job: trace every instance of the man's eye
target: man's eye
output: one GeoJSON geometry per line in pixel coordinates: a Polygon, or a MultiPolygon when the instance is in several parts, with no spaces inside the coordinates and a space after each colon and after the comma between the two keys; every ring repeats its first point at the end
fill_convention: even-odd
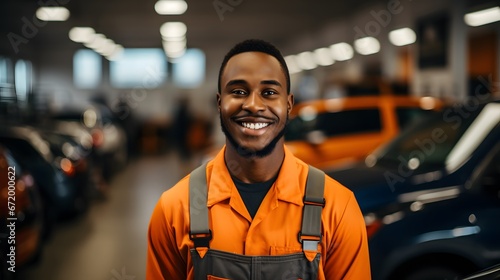
{"type": "Polygon", "coordinates": [[[238,90],[232,90],[231,93],[239,95],[244,95],[246,92],[244,90],[240,90],[236,89],[238,90]]]}
{"type": "Polygon", "coordinates": [[[263,95],[269,96],[267,95],[273,95],[277,94],[277,92],[273,90],[267,90],[263,92],[263,95]]]}

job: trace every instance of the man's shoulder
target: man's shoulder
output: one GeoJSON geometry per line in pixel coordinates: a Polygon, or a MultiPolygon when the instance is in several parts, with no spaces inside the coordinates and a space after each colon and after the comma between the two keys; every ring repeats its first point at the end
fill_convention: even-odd
{"type": "Polygon", "coordinates": [[[175,185],[163,192],[160,199],[163,207],[179,207],[180,204],[188,203],[189,195],[188,197],[189,191],[189,179],[190,175],[186,175],[185,177],[178,181],[175,185]]]}
{"type": "Polygon", "coordinates": [[[324,193],[325,199],[331,198],[330,199],[330,200],[334,199],[333,200],[338,203],[338,202],[342,201],[346,203],[355,196],[351,190],[333,178],[327,175],[325,177],[325,188],[324,193]]]}

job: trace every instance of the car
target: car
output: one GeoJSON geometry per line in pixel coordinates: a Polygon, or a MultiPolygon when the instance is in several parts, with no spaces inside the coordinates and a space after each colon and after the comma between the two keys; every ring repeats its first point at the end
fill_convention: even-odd
{"type": "Polygon", "coordinates": [[[42,197],[42,202],[44,205],[44,215],[45,221],[44,238],[48,238],[57,220],[73,217],[83,213],[86,209],[86,190],[74,176],[74,174],[68,163],[70,161],[65,157],[55,156],[51,151],[50,146],[47,141],[43,138],[37,129],[26,125],[16,125],[13,124],[0,126],[0,143],[9,149],[14,156],[19,160],[19,164],[25,169],[30,171],[39,187],[42,197]]]}
{"type": "Polygon", "coordinates": [[[325,169],[326,173],[352,190],[365,217],[371,258],[372,276],[373,280],[408,280],[457,279],[500,262],[500,154],[500,100],[483,101],[479,96],[451,107],[445,106],[441,112],[436,112],[413,124],[388,143],[378,148],[363,161],[342,169],[325,169]]]}
{"type": "Polygon", "coordinates": [[[480,271],[464,278],[461,280],[499,280],[500,278],[500,263],[496,265],[480,271]]]}
{"type": "MultiPolygon", "coordinates": [[[[7,256],[7,267],[13,266],[17,269],[37,260],[40,256],[43,248],[42,229],[43,231],[43,212],[40,193],[37,185],[31,174],[21,166],[17,160],[6,147],[0,145],[0,202],[2,206],[0,210],[0,222],[1,226],[0,239],[0,245],[1,251],[12,256],[7,256]],[[12,254],[11,246],[15,246],[14,254],[12,254]],[[15,260],[10,263],[11,257],[15,260]],[[7,228],[12,222],[13,226],[7,228]],[[9,240],[10,236],[16,237],[9,240]]],[[[4,268],[0,275],[6,271],[4,268]]]]}
{"type": "Polygon", "coordinates": [[[92,138],[94,164],[101,166],[103,179],[109,183],[112,178],[115,174],[126,166],[128,159],[127,137],[125,131],[118,123],[116,118],[108,107],[100,104],[92,104],[87,106],[68,108],[62,111],[54,112],[48,125],[44,125],[44,127],[54,127],[54,131],[58,131],[62,133],[67,134],[83,129],[89,132],[92,138]]]}
{"type": "Polygon", "coordinates": [[[416,119],[442,108],[443,101],[433,97],[419,97],[384,95],[376,96],[359,96],[316,100],[304,102],[295,105],[292,110],[290,119],[285,136],[285,144],[293,154],[305,162],[319,168],[346,165],[364,158],[377,147],[391,139],[399,133],[400,129],[405,127],[416,119]]]}

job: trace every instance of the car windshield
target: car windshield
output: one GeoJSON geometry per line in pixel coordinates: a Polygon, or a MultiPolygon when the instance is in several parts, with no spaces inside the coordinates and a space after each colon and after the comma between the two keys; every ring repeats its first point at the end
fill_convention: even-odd
{"type": "MultiPolygon", "coordinates": [[[[382,148],[373,155],[377,165],[382,166],[391,166],[398,165],[402,163],[409,169],[442,167],[452,165],[458,165],[465,160],[478,145],[483,138],[490,133],[491,129],[497,125],[500,119],[499,108],[500,104],[490,104],[485,106],[483,110],[475,110],[475,108],[461,107],[456,107],[448,108],[441,113],[435,113],[415,123],[401,133],[396,139],[386,146],[382,148]]],[[[370,160],[367,160],[368,165],[370,160]]]]}

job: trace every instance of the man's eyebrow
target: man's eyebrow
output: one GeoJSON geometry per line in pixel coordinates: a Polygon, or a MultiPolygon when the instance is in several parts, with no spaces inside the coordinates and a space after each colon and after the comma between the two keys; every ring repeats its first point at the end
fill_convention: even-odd
{"type": "Polygon", "coordinates": [[[237,85],[244,84],[248,84],[245,80],[239,79],[235,80],[231,80],[226,84],[226,88],[228,86],[237,85]]]}
{"type": "Polygon", "coordinates": [[[271,85],[275,85],[281,87],[282,87],[281,83],[280,83],[276,80],[263,80],[265,81],[261,81],[261,84],[271,85]]]}
{"type": "MultiPolygon", "coordinates": [[[[246,85],[248,84],[247,81],[241,79],[237,79],[235,80],[231,80],[226,84],[226,88],[227,86],[238,85],[246,85]]],[[[280,83],[276,80],[264,80],[260,82],[260,84],[267,85],[273,85],[277,86],[282,87],[281,83],[280,83]]]]}

